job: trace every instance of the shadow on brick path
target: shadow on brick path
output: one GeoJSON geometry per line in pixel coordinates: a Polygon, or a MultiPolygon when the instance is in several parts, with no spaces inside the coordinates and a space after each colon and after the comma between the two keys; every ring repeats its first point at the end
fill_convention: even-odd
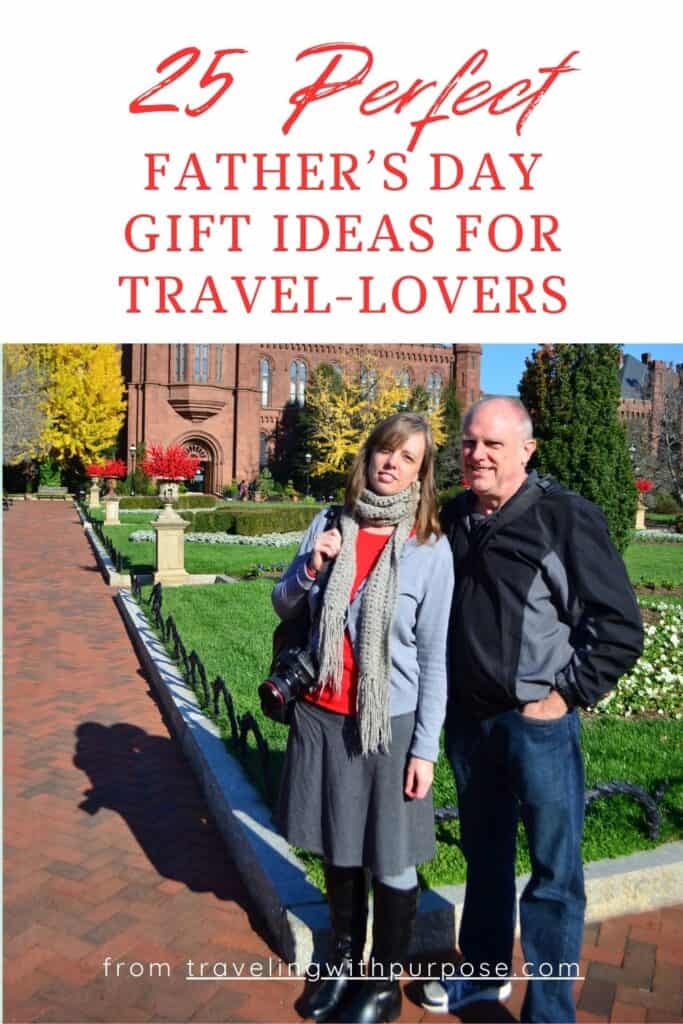
{"type": "Polygon", "coordinates": [[[235,875],[225,870],[225,865],[212,856],[212,845],[219,839],[212,821],[198,797],[196,785],[189,768],[182,763],[178,772],[178,755],[175,743],[167,737],[150,735],[140,726],[124,723],[109,726],[87,721],[77,727],[74,765],[88,776],[91,785],[78,807],[89,815],[95,815],[104,809],[116,812],[124,821],[149,862],[160,876],[181,882],[194,892],[211,892],[220,899],[243,903],[243,889],[235,875]]]}

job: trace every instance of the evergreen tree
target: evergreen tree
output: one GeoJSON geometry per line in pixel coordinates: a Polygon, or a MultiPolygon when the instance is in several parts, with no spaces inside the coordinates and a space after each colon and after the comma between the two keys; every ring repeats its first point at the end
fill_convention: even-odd
{"type": "Polygon", "coordinates": [[[460,404],[456,396],[455,385],[451,381],[443,391],[441,403],[444,440],[437,450],[435,464],[436,485],[439,491],[448,489],[459,483],[462,479],[461,460],[461,441],[462,413],[460,404]]]}
{"type": "Polygon", "coordinates": [[[533,420],[538,447],[535,464],[541,473],[548,474],[601,507],[607,519],[612,540],[621,552],[626,548],[634,522],[637,498],[625,429],[619,420],[619,346],[610,344],[565,344],[552,347],[544,346],[526,360],[526,369],[519,386],[519,393],[533,420]]]}

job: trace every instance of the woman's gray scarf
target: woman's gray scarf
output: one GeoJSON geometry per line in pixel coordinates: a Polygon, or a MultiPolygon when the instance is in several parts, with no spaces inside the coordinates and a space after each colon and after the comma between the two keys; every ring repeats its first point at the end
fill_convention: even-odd
{"type": "Polygon", "coordinates": [[[406,540],[413,526],[420,495],[420,482],[416,482],[396,495],[380,496],[367,489],[362,490],[351,515],[345,510],[341,517],[342,547],[332,566],[325,590],[319,626],[319,656],[321,685],[330,686],[334,693],[340,693],[343,670],[343,643],[345,620],[351,590],[356,573],[356,545],[360,521],[376,526],[391,525],[395,527],[365,584],[362,596],[358,650],[358,670],[357,718],[362,754],[389,749],[391,735],[389,711],[390,637],[393,616],[397,601],[399,560],[406,540]]]}

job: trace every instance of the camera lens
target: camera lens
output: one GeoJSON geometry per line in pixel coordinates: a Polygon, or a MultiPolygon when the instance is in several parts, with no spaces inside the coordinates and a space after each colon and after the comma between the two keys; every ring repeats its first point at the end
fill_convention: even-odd
{"type": "Polygon", "coordinates": [[[271,680],[265,680],[258,688],[259,696],[263,713],[268,717],[278,720],[282,720],[285,709],[285,697],[271,680]]]}

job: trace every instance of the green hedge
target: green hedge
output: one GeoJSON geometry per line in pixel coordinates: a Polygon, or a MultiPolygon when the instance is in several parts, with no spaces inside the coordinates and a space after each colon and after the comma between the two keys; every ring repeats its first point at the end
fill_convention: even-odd
{"type": "Polygon", "coordinates": [[[658,514],[665,514],[678,515],[681,511],[681,507],[680,503],[673,494],[663,492],[659,492],[656,497],[655,502],[654,512],[658,514]]]}
{"type": "Polygon", "coordinates": [[[181,509],[185,509],[194,508],[199,509],[214,508],[217,504],[216,496],[203,494],[187,494],[180,495],[177,501],[173,502],[174,507],[181,509]]]}
{"type": "MultiPolygon", "coordinates": [[[[214,508],[217,503],[216,496],[201,494],[180,495],[178,499],[172,503],[175,508],[182,509],[199,509],[214,508]]],[[[120,500],[120,509],[126,509],[137,508],[141,509],[148,508],[162,508],[162,502],[158,496],[148,496],[137,495],[133,496],[122,496],[120,500]]]]}
{"type": "Polygon", "coordinates": [[[195,513],[181,513],[184,519],[190,522],[195,532],[225,532],[235,534],[253,536],[269,533],[280,533],[305,530],[319,510],[319,506],[296,505],[270,508],[266,507],[243,508],[239,507],[220,507],[211,511],[199,511],[195,513]]]}
{"type": "Polygon", "coordinates": [[[219,507],[209,511],[199,510],[195,512],[184,511],[180,512],[181,517],[190,523],[194,532],[220,532],[235,533],[235,527],[234,514],[232,508],[219,507]]]}
{"type": "Polygon", "coordinates": [[[127,496],[121,497],[119,505],[120,509],[127,509],[136,508],[143,509],[145,508],[158,509],[162,508],[162,504],[159,498],[155,496],[137,496],[127,496]]]}
{"type": "Polygon", "coordinates": [[[321,509],[317,506],[293,504],[289,507],[253,509],[254,510],[234,509],[235,525],[235,533],[242,535],[259,535],[267,533],[283,533],[293,531],[305,530],[321,509]]]}

